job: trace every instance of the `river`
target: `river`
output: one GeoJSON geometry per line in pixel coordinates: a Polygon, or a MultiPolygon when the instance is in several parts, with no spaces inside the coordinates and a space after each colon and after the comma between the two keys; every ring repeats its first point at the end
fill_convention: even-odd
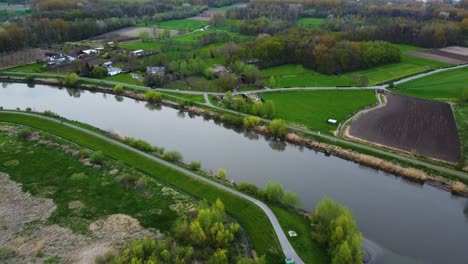
{"type": "Polygon", "coordinates": [[[147,103],[117,96],[73,89],[61,89],[40,85],[29,87],[25,84],[10,84],[4,83],[0,89],[0,106],[6,109],[12,109],[29,107],[36,111],[50,110],[64,117],[89,124],[101,129],[144,140],[168,150],[176,150],[182,153],[185,161],[201,161],[203,168],[208,171],[217,171],[219,167],[226,169],[229,178],[237,182],[249,182],[262,187],[268,182],[279,182],[288,190],[299,195],[304,209],[311,211],[318,202],[327,196],[350,208],[364,236],[384,248],[384,257],[378,263],[468,263],[468,255],[465,251],[468,244],[468,199],[455,196],[447,192],[428,185],[422,185],[407,181],[399,177],[359,165],[355,163],[283,142],[276,142],[258,134],[233,129],[198,116],[191,116],[186,113],[167,107],[149,107],[147,103]]]}

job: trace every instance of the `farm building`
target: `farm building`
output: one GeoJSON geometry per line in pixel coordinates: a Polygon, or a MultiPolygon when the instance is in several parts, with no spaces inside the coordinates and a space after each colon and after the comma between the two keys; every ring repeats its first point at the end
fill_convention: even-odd
{"type": "Polygon", "coordinates": [[[149,75],[158,75],[156,76],[163,77],[165,74],[165,67],[147,67],[146,72],[149,75]]]}
{"type": "Polygon", "coordinates": [[[51,57],[50,56],[49,63],[47,64],[52,65],[59,64],[69,62],[76,60],[74,57],[62,54],[57,54],[59,55],[55,55],[51,57]]]}
{"type": "Polygon", "coordinates": [[[133,51],[132,50],[132,54],[138,57],[142,57],[144,54],[144,50],[140,50],[142,49],[133,51]]]}

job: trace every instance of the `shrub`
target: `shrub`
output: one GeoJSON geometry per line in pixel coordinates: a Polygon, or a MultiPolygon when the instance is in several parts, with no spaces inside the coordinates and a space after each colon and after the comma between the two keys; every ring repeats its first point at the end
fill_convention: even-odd
{"type": "Polygon", "coordinates": [[[78,155],[79,158],[86,158],[90,156],[91,154],[91,152],[87,150],[79,150],[77,155],[78,155]]]}
{"type": "Polygon", "coordinates": [[[87,179],[87,175],[84,173],[75,173],[70,176],[70,180],[75,181],[80,181],[85,180],[87,179]]]}
{"type": "Polygon", "coordinates": [[[269,200],[271,202],[276,202],[281,203],[283,199],[284,195],[284,189],[282,185],[278,183],[274,183],[268,182],[264,190],[264,193],[268,201],[269,200]]]}
{"type": "Polygon", "coordinates": [[[105,157],[104,153],[100,151],[96,151],[90,155],[90,160],[92,163],[99,164],[103,164],[105,159],[105,157]]]}
{"type": "Polygon", "coordinates": [[[260,124],[260,118],[255,116],[251,116],[247,117],[244,117],[243,123],[244,125],[244,127],[249,128],[254,127],[260,124]]]}
{"type": "Polygon", "coordinates": [[[23,129],[22,129],[18,132],[16,136],[17,136],[18,139],[22,140],[26,140],[32,133],[33,132],[29,129],[25,128],[23,129]]]}
{"type": "Polygon", "coordinates": [[[161,93],[154,91],[147,91],[144,96],[145,100],[150,101],[148,102],[156,103],[161,101],[162,100],[162,96],[161,93]]]}
{"type": "Polygon", "coordinates": [[[75,73],[71,73],[65,77],[65,82],[64,82],[66,86],[69,86],[74,87],[78,84],[79,80],[79,76],[75,73]]]}
{"type": "Polygon", "coordinates": [[[201,169],[201,162],[192,161],[189,165],[189,168],[192,170],[197,171],[201,169]]]}
{"type": "Polygon", "coordinates": [[[227,173],[225,169],[219,169],[217,173],[217,177],[224,180],[227,179],[227,173]]]}
{"type": "Polygon", "coordinates": [[[237,187],[240,191],[257,196],[261,195],[261,190],[256,186],[252,184],[248,183],[240,183],[237,187]]]}
{"type": "Polygon", "coordinates": [[[33,110],[29,107],[27,107],[26,110],[26,112],[31,112],[33,110]]]}
{"type": "Polygon", "coordinates": [[[106,68],[101,66],[94,66],[91,73],[91,77],[100,79],[105,77],[108,76],[108,72],[106,68]]]}
{"type": "Polygon", "coordinates": [[[226,122],[236,126],[242,126],[244,122],[244,119],[242,117],[230,114],[224,114],[223,116],[223,120],[226,122]]]}
{"type": "Polygon", "coordinates": [[[125,137],[124,142],[133,147],[140,150],[148,152],[156,150],[155,149],[155,147],[154,147],[149,143],[145,141],[140,139],[136,139],[129,137],[125,137]]]}
{"type": "Polygon", "coordinates": [[[285,137],[287,134],[288,130],[287,125],[285,121],[280,119],[276,119],[272,121],[268,127],[268,131],[275,137],[285,137]]]}
{"type": "Polygon", "coordinates": [[[122,85],[117,85],[113,88],[113,92],[117,94],[120,94],[123,90],[124,89],[122,85]]]}
{"type": "Polygon", "coordinates": [[[55,118],[59,118],[60,116],[57,114],[49,110],[47,110],[42,113],[46,116],[47,116],[55,118]]]}
{"type": "Polygon", "coordinates": [[[182,159],[182,154],[176,151],[169,151],[164,154],[164,159],[168,161],[175,162],[181,161],[182,159]]]}
{"type": "Polygon", "coordinates": [[[315,232],[312,234],[317,241],[328,250],[328,254],[332,257],[332,263],[361,263],[362,257],[361,245],[363,240],[362,235],[358,230],[357,225],[349,210],[345,207],[337,203],[330,199],[325,199],[318,204],[310,218],[312,224],[315,232]]]}

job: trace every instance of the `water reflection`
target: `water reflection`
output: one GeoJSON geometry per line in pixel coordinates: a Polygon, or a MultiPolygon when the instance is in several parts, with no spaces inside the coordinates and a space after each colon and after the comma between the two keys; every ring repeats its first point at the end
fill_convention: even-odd
{"type": "Polygon", "coordinates": [[[69,96],[75,98],[80,98],[83,91],[79,89],[73,88],[67,88],[69,87],[65,88],[69,96]]]}
{"type": "Polygon", "coordinates": [[[276,151],[283,152],[285,150],[287,145],[286,142],[278,140],[271,140],[269,143],[270,148],[276,151]]]}
{"type": "Polygon", "coordinates": [[[151,111],[158,111],[162,109],[161,105],[160,104],[147,102],[145,105],[146,108],[151,111]]]}
{"type": "Polygon", "coordinates": [[[124,101],[124,97],[119,95],[115,95],[114,97],[117,102],[123,102],[124,101]]]}
{"type": "Polygon", "coordinates": [[[186,114],[184,111],[178,111],[177,113],[177,117],[183,119],[185,118],[186,114]]]}

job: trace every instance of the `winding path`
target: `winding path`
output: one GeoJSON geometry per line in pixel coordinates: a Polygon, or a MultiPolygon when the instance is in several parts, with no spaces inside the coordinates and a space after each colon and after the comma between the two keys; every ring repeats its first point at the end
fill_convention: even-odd
{"type": "Polygon", "coordinates": [[[304,264],[304,263],[292,246],[287,238],[276,217],[269,207],[264,203],[252,197],[209,179],[196,174],[188,170],[166,161],[129,146],[116,140],[103,135],[78,126],[52,118],[35,114],[9,111],[1,111],[2,113],[13,114],[18,114],[36,117],[55,122],[79,130],[128,150],[143,156],[154,161],[176,170],[197,179],[205,182],[213,186],[238,196],[243,198],[253,203],[263,210],[271,223],[280,243],[283,252],[286,257],[292,257],[297,264],[304,264]]]}

